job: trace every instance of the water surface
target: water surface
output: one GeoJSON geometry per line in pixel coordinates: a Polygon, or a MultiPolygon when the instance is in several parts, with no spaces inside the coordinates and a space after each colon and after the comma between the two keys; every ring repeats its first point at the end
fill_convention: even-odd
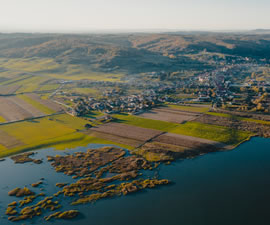
{"type": "MultiPolygon", "coordinates": [[[[166,178],[173,181],[172,185],[165,186],[118,198],[101,200],[94,204],[72,207],[68,204],[71,200],[67,199],[62,202],[64,209],[79,209],[82,213],[82,217],[73,221],[60,221],[44,222],[41,218],[34,220],[34,224],[45,224],[116,225],[147,225],[151,224],[160,225],[254,225],[266,225],[270,224],[270,140],[256,137],[243,144],[233,151],[213,153],[187,160],[178,161],[169,165],[162,165],[159,169],[160,178],[166,178]]],[[[7,192],[13,188],[31,184],[44,177],[46,183],[42,186],[45,190],[46,194],[50,195],[60,190],[55,186],[55,182],[72,182],[72,178],[60,173],[56,173],[45,159],[43,164],[39,165],[28,163],[22,165],[13,163],[9,158],[5,161],[0,163],[0,212],[3,216],[7,204],[17,198],[7,196],[7,192]]],[[[44,158],[48,155],[60,154],[50,149],[38,151],[35,158],[44,158]]],[[[15,224],[7,221],[6,216],[0,219],[0,225],[15,224]]],[[[87,148],[78,148],[68,152],[83,151],[87,148]]],[[[91,145],[88,147],[100,147],[100,145],[91,145]]],[[[30,224],[30,221],[18,223],[30,224]]]]}

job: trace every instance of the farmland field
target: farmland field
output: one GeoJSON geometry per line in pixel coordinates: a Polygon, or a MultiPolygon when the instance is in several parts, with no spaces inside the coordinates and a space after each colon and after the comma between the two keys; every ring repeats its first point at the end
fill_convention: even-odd
{"type": "Polygon", "coordinates": [[[22,86],[18,85],[14,85],[8,86],[0,85],[0,95],[8,95],[13,94],[22,86]]]}
{"type": "Polygon", "coordinates": [[[270,121],[258,120],[259,119],[248,118],[237,116],[232,115],[224,113],[208,112],[207,114],[209,115],[223,117],[228,118],[232,118],[237,120],[244,121],[252,122],[261,124],[270,125],[270,121]]]}
{"type": "Polygon", "coordinates": [[[26,102],[33,106],[41,111],[46,114],[50,114],[55,113],[55,111],[51,109],[30,97],[26,95],[19,95],[18,97],[25,101],[26,102]]]}
{"type": "Polygon", "coordinates": [[[61,64],[56,62],[53,58],[39,58],[35,58],[25,59],[12,59],[0,58],[0,63],[3,68],[13,71],[19,71],[23,72],[34,73],[40,76],[44,76],[48,78],[55,79],[62,79],[77,80],[86,79],[90,80],[109,81],[121,81],[121,78],[125,75],[117,73],[118,74],[110,73],[94,72],[90,70],[87,66],[83,65],[61,64]]]}
{"type": "Polygon", "coordinates": [[[0,116],[4,118],[7,122],[11,121],[22,120],[28,118],[32,118],[30,117],[45,115],[38,111],[38,110],[27,103],[22,101],[19,99],[15,97],[0,97],[0,102],[1,106],[0,111],[0,116]]]}
{"type": "Polygon", "coordinates": [[[213,147],[218,148],[224,148],[228,147],[226,145],[219,142],[209,140],[195,137],[190,136],[182,135],[171,133],[166,133],[156,138],[155,141],[161,142],[162,143],[173,144],[173,145],[186,147],[192,149],[196,149],[205,148],[205,146],[213,147]]]}
{"type": "MultiPolygon", "coordinates": [[[[86,133],[88,135],[99,138],[114,142],[120,144],[127,146],[137,147],[143,144],[145,142],[137,140],[125,137],[118,136],[114,134],[105,133],[94,131],[87,131],[83,133],[86,133]]],[[[125,147],[129,149],[131,148],[129,147],[125,147]]]]}
{"type": "Polygon", "coordinates": [[[88,136],[76,131],[84,129],[84,125],[89,122],[79,118],[72,117],[66,114],[58,114],[60,115],[49,116],[43,118],[9,124],[1,125],[0,128],[0,145],[6,148],[0,153],[0,157],[6,155],[22,151],[29,149],[33,149],[46,146],[52,146],[57,145],[58,148],[70,146],[91,143],[88,141],[101,140],[103,139],[88,136]]]}
{"type": "Polygon", "coordinates": [[[8,149],[23,145],[23,143],[18,139],[8,134],[2,130],[0,130],[0,145],[3,146],[8,149]]]}
{"type": "Polygon", "coordinates": [[[146,128],[159,130],[162,131],[169,131],[169,130],[174,128],[177,127],[178,124],[164,121],[161,121],[143,118],[136,116],[124,114],[118,114],[120,115],[115,115],[113,116],[119,120],[117,122],[140,127],[146,128]]]}
{"type": "Polygon", "coordinates": [[[187,113],[183,112],[174,110],[172,110],[165,108],[160,108],[158,109],[154,109],[150,111],[148,111],[138,115],[140,117],[156,120],[158,120],[176,123],[181,123],[195,119],[197,116],[196,114],[185,112],[187,113]]]}
{"type": "Polygon", "coordinates": [[[66,114],[60,114],[58,115],[48,116],[43,118],[9,124],[1,125],[0,128],[0,157],[3,157],[21,152],[43,148],[50,147],[54,147],[55,149],[62,150],[69,148],[73,148],[79,146],[85,146],[91,143],[108,144],[112,144],[124,147],[129,149],[133,148],[129,145],[115,141],[105,139],[96,135],[92,135],[86,132],[87,133],[78,132],[83,130],[85,125],[88,121],[78,118],[70,116],[66,114]]]}
{"type": "Polygon", "coordinates": [[[38,117],[50,114],[52,114],[56,112],[55,110],[60,111],[62,108],[57,105],[49,100],[45,100],[41,99],[36,95],[15,95],[17,96],[1,97],[0,98],[0,106],[1,104],[0,113],[0,122],[10,122],[27,119],[34,117],[38,117]]]}
{"type": "Polygon", "coordinates": [[[57,104],[49,100],[44,99],[40,98],[37,94],[31,93],[33,94],[26,94],[27,98],[31,100],[28,101],[31,101],[33,105],[34,104],[37,106],[35,107],[40,107],[44,109],[44,110],[48,110],[49,108],[49,110],[48,114],[50,114],[49,112],[54,113],[52,112],[61,111],[63,109],[62,106],[60,106],[57,104]]]}
{"type": "Polygon", "coordinates": [[[6,121],[1,115],[0,118],[0,123],[6,122],[6,121]]]}
{"type": "Polygon", "coordinates": [[[107,124],[101,125],[97,127],[91,128],[92,131],[95,131],[110,134],[131,139],[142,141],[146,141],[160,134],[161,134],[161,132],[157,130],[142,128],[134,126],[126,125],[127,124],[113,123],[109,123],[107,124]]]}
{"type": "Polygon", "coordinates": [[[200,106],[201,105],[194,106],[190,106],[174,105],[168,105],[169,108],[183,110],[181,111],[194,112],[201,113],[205,113],[209,111],[209,107],[208,105],[204,105],[200,106]]]}
{"type": "Polygon", "coordinates": [[[220,126],[199,123],[197,122],[188,122],[175,128],[170,130],[171,133],[174,133],[184,135],[197,137],[224,143],[224,144],[233,145],[239,144],[241,142],[249,138],[252,134],[248,132],[236,130],[220,126]]]}

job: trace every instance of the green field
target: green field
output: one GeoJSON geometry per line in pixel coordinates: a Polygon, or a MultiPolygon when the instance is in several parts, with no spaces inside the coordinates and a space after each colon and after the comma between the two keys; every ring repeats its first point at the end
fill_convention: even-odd
{"type": "Polygon", "coordinates": [[[94,137],[84,134],[78,131],[84,130],[84,125],[90,122],[80,118],[75,117],[65,114],[60,114],[58,115],[50,116],[39,119],[35,119],[27,121],[19,122],[0,126],[0,130],[2,130],[11,136],[21,141],[24,145],[10,149],[6,149],[4,146],[0,145],[0,158],[8,156],[14,154],[27,151],[40,149],[43,148],[52,147],[58,150],[61,150],[73,148],[80,146],[85,146],[91,143],[117,145],[128,149],[132,149],[132,147],[125,145],[117,144],[117,143],[94,137]]]}
{"type": "Polygon", "coordinates": [[[123,114],[116,114],[118,115],[113,115],[113,117],[118,119],[117,122],[122,123],[129,124],[127,125],[132,125],[145,128],[154,129],[167,132],[174,128],[175,128],[179,125],[178,124],[169,122],[155,120],[143,118],[131,115],[123,114]]]}
{"type": "Polygon", "coordinates": [[[122,114],[120,115],[114,115],[114,117],[118,119],[118,122],[136,126],[146,128],[154,129],[167,132],[196,137],[215,141],[220,142],[231,145],[235,145],[250,137],[251,133],[227,128],[225,127],[206,124],[195,122],[188,122],[184,124],[179,124],[161,121],[142,118],[131,115],[126,115],[122,114]]]}
{"type": "Polygon", "coordinates": [[[70,149],[78,147],[78,146],[83,147],[87,146],[89,144],[101,144],[114,145],[122,147],[128,149],[133,149],[132,147],[125,145],[120,144],[102,139],[94,137],[89,136],[79,132],[74,132],[76,133],[73,133],[58,137],[40,141],[38,142],[11,149],[6,149],[5,147],[1,146],[0,147],[0,158],[6,157],[11,155],[20,153],[28,151],[36,150],[44,148],[53,148],[56,150],[63,150],[70,149]]]}
{"type": "Polygon", "coordinates": [[[17,70],[23,72],[28,72],[35,73],[39,76],[42,76],[53,79],[62,79],[77,80],[86,79],[90,80],[109,81],[116,81],[120,82],[122,77],[124,76],[123,74],[105,73],[97,72],[93,72],[88,66],[60,63],[56,62],[53,58],[40,58],[37,57],[33,58],[24,59],[22,58],[18,59],[4,58],[0,58],[0,63],[2,67],[12,70],[17,70]]]}
{"type": "Polygon", "coordinates": [[[104,116],[104,113],[97,111],[92,111],[87,114],[83,116],[86,118],[92,118],[93,119],[99,117],[104,116]]]}
{"type": "Polygon", "coordinates": [[[43,85],[43,84],[37,89],[40,91],[53,91],[57,89],[57,87],[58,89],[60,85],[58,84],[47,84],[43,85]]]}
{"type": "Polygon", "coordinates": [[[15,123],[4,125],[1,126],[0,129],[4,131],[9,135],[14,137],[26,144],[30,144],[41,141],[63,136],[75,132],[75,129],[73,129],[60,122],[55,121],[53,117],[46,117],[39,119],[35,120],[35,119],[32,120],[15,123]]]}
{"type": "Polygon", "coordinates": [[[172,105],[168,105],[168,107],[181,110],[190,112],[205,113],[209,111],[210,105],[209,107],[189,106],[172,105]]]}
{"type": "Polygon", "coordinates": [[[236,145],[245,140],[249,138],[252,134],[248,132],[241,131],[220,126],[199,123],[197,122],[189,122],[180,125],[174,129],[170,130],[171,133],[173,133],[201,138],[207,139],[215,141],[224,143],[230,145],[236,145]]]}
{"type": "Polygon", "coordinates": [[[39,101],[36,101],[33,99],[25,95],[18,95],[19,99],[20,98],[26,102],[30,104],[41,111],[42,112],[46,114],[51,114],[55,113],[55,111],[38,102],[39,101]]]}

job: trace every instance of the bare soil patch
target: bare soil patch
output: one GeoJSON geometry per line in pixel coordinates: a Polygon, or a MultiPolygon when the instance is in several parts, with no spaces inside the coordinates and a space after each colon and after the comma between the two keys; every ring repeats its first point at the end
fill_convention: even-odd
{"type": "Polygon", "coordinates": [[[25,110],[15,103],[8,98],[4,97],[0,97],[0,116],[2,116],[7,122],[21,120],[32,117],[32,114],[25,110]]]}
{"type": "Polygon", "coordinates": [[[194,113],[183,112],[178,110],[174,110],[163,108],[158,108],[160,109],[156,109],[142,113],[143,114],[137,115],[140,117],[151,119],[164,121],[168,122],[181,123],[192,120],[197,118],[198,114],[194,113]]]}
{"type": "Polygon", "coordinates": [[[0,95],[7,95],[14,94],[21,86],[22,85],[18,85],[6,86],[0,85],[0,95]]]}
{"type": "Polygon", "coordinates": [[[163,134],[153,140],[163,143],[171,144],[173,145],[186,147],[191,149],[202,150],[214,150],[225,149],[230,148],[230,147],[222,143],[204,139],[199,138],[195,137],[188,136],[175,134],[171,133],[165,133],[167,134],[163,134]]]}
{"type": "Polygon", "coordinates": [[[143,142],[153,138],[156,136],[161,134],[162,132],[160,131],[151,129],[143,128],[138,127],[124,124],[116,123],[107,123],[109,124],[104,124],[97,127],[91,128],[92,131],[95,131],[103,133],[110,134],[126,138],[131,139],[137,140],[139,141],[143,141],[143,142]]]}
{"type": "Polygon", "coordinates": [[[43,116],[44,114],[34,107],[28,103],[14,96],[10,96],[12,97],[0,97],[0,116],[2,116],[8,122],[20,120],[33,117],[43,116]]]}
{"type": "Polygon", "coordinates": [[[9,100],[13,102],[15,104],[20,107],[24,110],[30,114],[31,114],[31,117],[35,117],[44,116],[45,114],[39,110],[35,108],[35,107],[19,98],[14,96],[10,97],[9,96],[9,100]]]}
{"type": "Polygon", "coordinates": [[[50,100],[42,99],[36,94],[32,93],[28,94],[26,94],[27,96],[40,103],[53,110],[59,112],[57,111],[62,111],[63,109],[63,107],[57,104],[50,100]]]}
{"type": "Polygon", "coordinates": [[[247,131],[258,134],[259,136],[266,137],[270,138],[270,126],[253,122],[246,121],[240,120],[241,121],[231,118],[209,115],[206,114],[200,117],[195,120],[197,122],[214,125],[224,126],[227,127],[240,130],[247,131]]]}
{"type": "Polygon", "coordinates": [[[137,147],[143,144],[145,142],[128,138],[115,135],[101,132],[92,131],[88,132],[89,131],[85,132],[87,134],[95,137],[100,138],[114,142],[121,144],[130,146],[135,147],[137,147]]]}
{"type": "Polygon", "coordinates": [[[199,116],[203,114],[198,112],[186,111],[181,109],[175,108],[171,108],[161,107],[157,109],[160,111],[167,112],[168,112],[177,114],[191,116],[191,115],[195,116],[199,116]]]}

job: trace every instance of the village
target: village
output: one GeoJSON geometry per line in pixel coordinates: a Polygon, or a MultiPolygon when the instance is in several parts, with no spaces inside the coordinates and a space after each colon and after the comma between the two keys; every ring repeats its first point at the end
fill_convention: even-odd
{"type": "MultiPolygon", "coordinates": [[[[170,74],[166,74],[164,71],[147,73],[149,80],[144,80],[136,79],[136,76],[124,83],[119,82],[97,81],[93,81],[81,82],[77,84],[80,87],[98,87],[103,90],[102,95],[95,98],[90,95],[84,95],[70,94],[66,96],[71,101],[73,106],[68,108],[67,112],[74,116],[82,116],[94,111],[102,112],[106,114],[127,113],[135,115],[159,106],[166,104],[178,104],[182,105],[191,104],[207,104],[211,105],[212,109],[224,109],[232,111],[255,112],[269,112],[270,108],[270,82],[263,76],[263,72],[260,70],[262,66],[255,62],[250,62],[249,59],[239,59],[242,63],[231,62],[224,65],[224,62],[214,70],[208,70],[193,77],[185,79],[177,79],[172,82],[167,80],[160,81],[160,77],[170,77],[170,74]],[[136,88],[136,93],[129,93],[136,88]],[[183,95],[185,97],[178,97],[183,95]]],[[[267,64],[262,65],[267,68],[267,64]]]]}

